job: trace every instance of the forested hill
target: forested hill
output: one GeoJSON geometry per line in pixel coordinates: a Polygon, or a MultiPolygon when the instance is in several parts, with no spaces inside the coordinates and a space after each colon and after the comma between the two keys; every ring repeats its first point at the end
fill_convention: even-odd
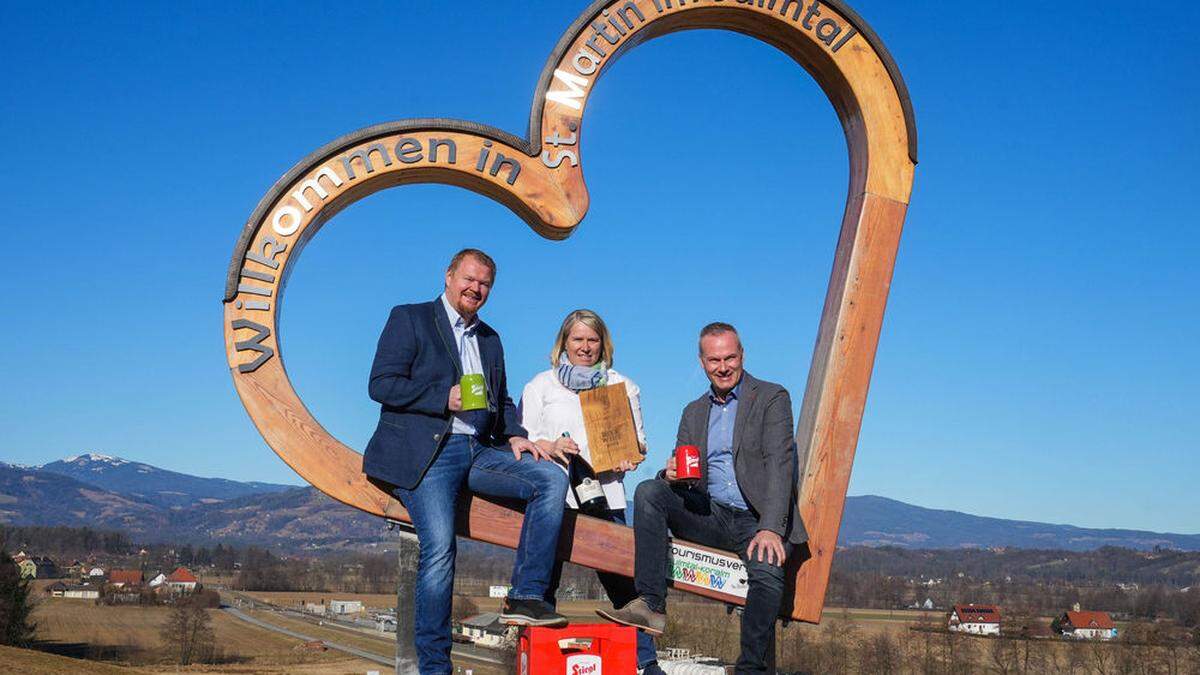
{"type": "MultiPolygon", "coordinates": [[[[0,524],[87,526],[118,530],[142,539],[155,536],[164,541],[203,543],[219,541],[301,550],[370,549],[377,545],[385,527],[384,521],[333,501],[313,488],[195,477],[111,456],[87,454],[33,468],[0,463],[0,524]]],[[[917,550],[1013,548],[1047,550],[1092,551],[1108,546],[1147,551],[1163,548],[1200,552],[1200,535],[1109,529],[1094,529],[978,516],[952,511],[925,508],[878,496],[852,496],[847,499],[839,540],[839,546],[894,547],[917,550]]]]}

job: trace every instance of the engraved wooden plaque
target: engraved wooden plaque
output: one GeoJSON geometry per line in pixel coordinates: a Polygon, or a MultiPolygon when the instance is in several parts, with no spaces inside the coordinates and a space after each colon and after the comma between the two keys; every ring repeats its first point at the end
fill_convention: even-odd
{"type": "MultiPolygon", "coordinates": [[[[913,185],[917,155],[917,132],[906,84],[882,40],[844,0],[598,0],[588,5],[553,48],[535,90],[527,134],[519,136],[471,121],[413,117],[367,127],[331,141],[296,164],[269,189],[245,223],[232,255],[225,286],[223,326],[228,366],[239,396],[267,444],[299,474],[329,496],[366,512],[405,522],[410,518],[398,501],[365,479],[361,455],[328,433],[295,392],[282,361],[279,311],[286,282],[305,246],[334,214],[379,190],[416,183],[445,183],[474,191],[506,205],[539,235],[556,241],[571,236],[590,206],[581,146],[587,104],[599,78],[632,48],[663,35],[691,29],[723,29],[753,37],[784,51],[823,88],[842,124],[849,156],[850,183],[816,338],[799,340],[789,352],[813,354],[795,436],[801,462],[798,491],[802,516],[810,537],[806,551],[799,551],[787,561],[788,589],[782,616],[818,623],[822,610],[899,241],[913,185]]],[[[633,575],[633,534],[630,528],[569,512],[564,521],[558,556],[602,571],[633,575]]],[[[517,546],[524,514],[505,503],[466,495],[461,535],[510,547],[517,546]]],[[[719,589],[676,584],[678,588],[738,605],[745,599],[719,589]]],[[[804,206],[781,194],[778,207],[801,214],[804,206]]],[[[675,543],[701,557],[713,549],[686,542],[675,543]]],[[[763,115],[788,115],[788,110],[764,110],[763,115]]]]}
{"type": "Polygon", "coordinates": [[[625,459],[636,464],[643,460],[625,382],[579,392],[579,396],[583,414],[592,468],[597,473],[614,470],[625,459]]]}

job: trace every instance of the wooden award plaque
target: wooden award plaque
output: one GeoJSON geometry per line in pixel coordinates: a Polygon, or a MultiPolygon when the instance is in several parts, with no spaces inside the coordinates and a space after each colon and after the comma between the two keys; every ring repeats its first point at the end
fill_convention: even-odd
{"type": "Polygon", "coordinates": [[[616,469],[622,460],[628,460],[636,464],[643,460],[625,382],[580,392],[579,396],[587,435],[592,469],[598,473],[616,469]]]}

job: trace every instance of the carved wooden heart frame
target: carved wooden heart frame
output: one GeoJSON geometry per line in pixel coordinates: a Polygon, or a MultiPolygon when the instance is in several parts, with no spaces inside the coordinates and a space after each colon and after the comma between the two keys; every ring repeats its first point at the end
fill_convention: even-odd
{"type": "MultiPolygon", "coordinates": [[[[578,145],[584,108],[597,79],[624,51],[654,37],[686,29],[719,28],[750,35],[781,49],[809,71],[823,88],[842,121],[849,148],[850,188],[797,430],[802,472],[800,479],[801,512],[811,537],[807,555],[794,555],[788,566],[793,590],[781,614],[804,622],[819,622],[897,249],[910,195],[916,161],[916,130],[905,84],[885,47],[866,23],[840,0],[603,0],[588,7],[557,44],[538,82],[527,140],[473,122],[439,119],[408,119],[369,127],[339,138],[306,157],[273,185],[251,215],[235,247],[224,294],[224,329],[228,361],[237,391],[260,432],[276,453],[306,480],[336,500],[377,515],[407,522],[403,506],[364,479],[360,455],[331,436],[306,409],[288,379],[280,353],[278,319],[284,284],[306,242],[340,209],[381,189],[409,183],[445,183],[473,190],[505,204],[545,238],[568,237],[583,218],[589,203],[578,145]]],[[[632,576],[632,529],[571,513],[567,518],[559,552],[564,558],[598,569],[632,576]]],[[[512,547],[517,543],[522,515],[504,505],[473,496],[463,508],[460,530],[467,537],[512,547]]],[[[745,600],[708,578],[728,555],[679,541],[676,553],[697,562],[677,587],[735,604],[745,600]]]]}

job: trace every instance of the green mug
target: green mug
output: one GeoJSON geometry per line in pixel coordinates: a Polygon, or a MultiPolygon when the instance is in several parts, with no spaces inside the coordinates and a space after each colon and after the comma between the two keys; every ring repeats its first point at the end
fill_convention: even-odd
{"type": "Polygon", "coordinates": [[[462,410],[467,411],[487,409],[487,399],[485,379],[483,374],[464,374],[460,381],[460,389],[462,410]]]}

